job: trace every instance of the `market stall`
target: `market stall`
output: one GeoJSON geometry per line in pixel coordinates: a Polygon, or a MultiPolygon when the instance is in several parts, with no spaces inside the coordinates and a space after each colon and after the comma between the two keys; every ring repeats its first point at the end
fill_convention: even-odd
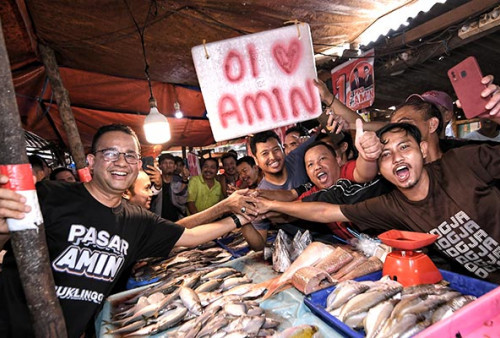
{"type": "MultiPolygon", "coordinates": [[[[270,335],[295,327],[300,330],[304,324],[316,328],[322,337],[365,337],[383,337],[387,335],[420,334],[425,336],[427,332],[493,332],[497,318],[494,301],[498,294],[497,285],[440,269],[440,278],[434,283],[400,283],[387,277],[382,278],[382,270],[371,272],[363,268],[353,277],[340,278],[342,267],[353,266],[350,248],[340,244],[328,245],[317,242],[309,243],[282,273],[276,272],[278,262],[266,261],[262,252],[249,252],[225,263],[196,268],[196,259],[191,259],[193,268],[187,270],[181,266],[183,283],[167,277],[150,279],[153,284],[119,293],[108,298],[96,323],[96,328],[100,336],[131,335],[154,325],[160,319],[154,316],[135,319],[131,312],[120,318],[116,310],[124,311],[124,304],[133,303],[138,299],[151,297],[159,291],[163,292],[165,298],[177,297],[176,284],[182,288],[185,282],[198,295],[202,306],[197,316],[186,310],[176,322],[149,334],[156,337],[188,334],[189,323],[205,317],[215,318],[218,310],[212,313],[215,303],[226,309],[237,304],[247,309],[238,315],[225,313],[226,322],[215,325],[209,321],[201,325],[213,335],[223,336],[230,333],[231,322],[238,323],[244,318],[251,318],[258,304],[258,315],[264,323],[269,323],[267,329],[261,328],[263,334],[270,335]],[[460,317],[478,307],[485,308],[483,321],[478,320],[464,328],[460,325],[450,326],[460,317]],[[305,278],[305,283],[295,283],[301,269],[316,269],[313,278],[305,278]],[[280,286],[286,286],[273,292],[273,282],[286,280],[288,275],[295,276],[280,286]],[[338,279],[320,277],[320,271],[338,279]],[[242,280],[228,289],[225,285],[237,280],[242,280]],[[198,277],[205,274],[211,278],[198,277]],[[314,252],[316,257],[311,257],[310,252],[314,252]],[[216,284],[208,289],[208,284],[216,284]]],[[[181,257],[198,253],[199,249],[192,249],[173,255],[169,260],[173,270],[175,264],[182,263],[181,257]]],[[[284,243],[278,243],[284,235],[281,231],[276,238],[273,250],[277,250],[284,243]]],[[[384,261],[388,253],[387,246],[381,245],[380,249],[386,253],[376,252],[384,261]]],[[[354,260],[354,266],[364,266],[360,260],[354,260]]],[[[247,336],[256,336],[258,329],[253,333],[247,332],[247,336]]],[[[212,247],[206,250],[221,252],[216,248],[212,247]]],[[[426,241],[434,238],[422,235],[426,241]]],[[[203,336],[208,331],[200,331],[199,336],[203,336]]],[[[408,232],[407,236],[419,236],[408,232]]],[[[406,276],[414,274],[408,270],[406,276]]],[[[413,245],[423,245],[419,242],[413,245]]]]}

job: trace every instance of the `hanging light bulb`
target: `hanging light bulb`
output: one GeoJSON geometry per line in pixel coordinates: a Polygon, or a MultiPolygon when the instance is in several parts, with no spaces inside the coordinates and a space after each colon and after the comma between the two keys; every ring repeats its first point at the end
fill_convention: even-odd
{"type": "Polygon", "coordinates": [[[171,136],[170,126],[166,117],[159,112],[156,101],[153,94],[151,79],[149,71],[149,65],[147,59],[144,37],[145,29],[148,25],[148,19],[150,18],[153,2],[151,2],[148,11],[143,28],[141,29],[132,12],[126,0],[125,2],[129,13],[133,21],[139,35],[141,44],[145,67],[144,71],[146,76],[150,93],[149,106],[150,104],[150,112],[145,118],[143,126],[146,139],[150,144],[161,144],[170,140],[171,136]]]}
{"type": "Polygon", "coordinates": [[[180,119],[184,117],[182,110],[181,111],[179,102],[175,101],[177,102],[174,102],[174,108],[175,114],[174,114],[176,118],[180,119]]]}
{"type": "Polygon", "coordinates": [[[171,137],[170,126],[166,117],[160,113],[157,107],[156,100],[152,96],[149,101],[150,105],[150,112],[146,117],[144,121],[144,128],[145,136],[148,142],[154,144],[161,144],[169,141],[171,137]]]}

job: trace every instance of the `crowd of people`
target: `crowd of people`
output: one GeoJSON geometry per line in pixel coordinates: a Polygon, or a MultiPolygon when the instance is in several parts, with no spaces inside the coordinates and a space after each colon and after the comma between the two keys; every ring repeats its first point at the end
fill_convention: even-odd
{"type": "MultiPolygon", "coordinates": [[[[486,280],[500,282],[500,256],[498,250],[500,239],[500,147],[497,123],[500,119],[500,93],[491,76],[483,78],[486,88],[481,95],[491,98],[487,104],[488,116],[481,116],[481,129],[465,140],[447,137],[444,130],[453,117],[453,103],[447,94],[437,91],[411,96],[394,111],[389,122],[365,122],[335,98],[321,82],[316,83],[328,117],[326,125],[311,134],[302,127],[289,128],[283,140],[272,130],[250,136],[248,155],[238,158],[237,153],[231,150],[219,159],[212,157],[201,159],[201,175],[191,177],[183,159],[167,153],[160,155],[155,163],[142,168],[141,146],[134,130],[124,125],[102,126],[95,135],[87,159],[93,176],[91,182],[79,183],[69,168],[57,168],[51,171],[47,163],[37,156],[30,157],[45,228],[56,289],[64,314],[69,335],[77,337],[92,327],[92,320],[124,271],[129,271],[138,259],[155,256],[167,256],[174,246],[194,246],[214,239],[239,227],[252,249],[261,250],[266,242],[268,229],[276,226],[292,234],[298,230],[309,229],[314,236],[323,240],[350,239],[352,229],[374,233],[396,228],[438,234],[435,248],[467,273],[486,280]],[[355,130],[354,140],[349,129],[355,130]]],[[[30,210],[24,197],[0,186],[0,247],[6,250],[0,281],[0,336],[32,335],[27,308],[10,244],[6,218],[22,219],[30,210]]],[[[8,183],[8,178],[0,174],[0,184],[8,183]]]]}

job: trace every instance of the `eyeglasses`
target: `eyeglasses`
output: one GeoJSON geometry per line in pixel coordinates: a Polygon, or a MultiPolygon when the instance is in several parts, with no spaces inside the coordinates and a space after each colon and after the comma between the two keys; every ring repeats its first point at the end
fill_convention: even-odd
{"type": "Polygon", "coordinates": [[[95,152],[94,154],[97,154],[98,152],[102,152],[103,156],[106,161],[114,162],[118,160],[121,154],[125,155],[124,156],[125,161],[129,164],[137,164],[139,160],[139,156],[137,153],[133,152],[120,152],[114,149],[103,149],[95,152]]]}

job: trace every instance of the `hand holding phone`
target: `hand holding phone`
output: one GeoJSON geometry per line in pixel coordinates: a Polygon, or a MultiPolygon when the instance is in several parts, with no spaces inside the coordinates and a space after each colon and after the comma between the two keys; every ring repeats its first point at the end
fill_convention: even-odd
{"type": "Polygon", "coordinates": [[[464,112],[467,118],[473,118],[483,114],[487,111],[485,107],[489,100],[489,99],[481,96],[481,92],[487,87],[482,82],[483,75],[475,58],[472,56],[467,58],[452,68],[448,72],[448,76],[450,80],[464,112]]]}
{"type": "Polygon", "coordinates": [[[144,171],[148,170],[152,170],[147,165],[154,166],[154,158],[150,156],[147,156],[142,158],[142,168],[144,171]]]}

